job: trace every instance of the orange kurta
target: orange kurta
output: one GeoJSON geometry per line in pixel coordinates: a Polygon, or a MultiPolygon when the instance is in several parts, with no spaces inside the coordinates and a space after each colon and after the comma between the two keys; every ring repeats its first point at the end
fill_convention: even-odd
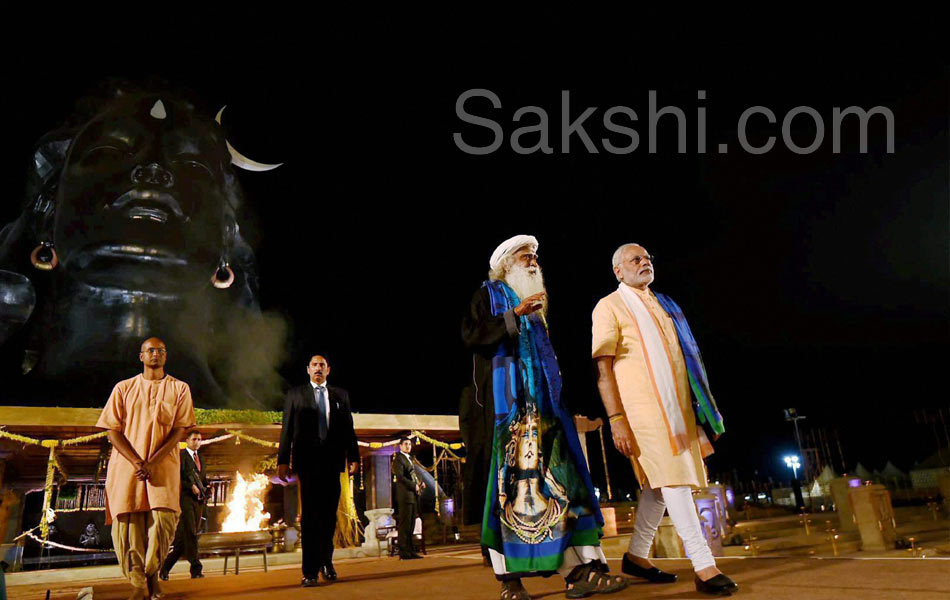
{"type": "Polygon", "coordinates": [[[631,459],[640,485],[648,483],[653,488],[681,485],[704,487],[707,483],[695,414],[692,407],[688,376],[685,362],[673,322],[650,291],[631,288],[643,302],[654,318],[669,354],[668,356],[650,357],[651,360],[670,360],[676,384],[678,400],[684,416],[689,448],[678,454],[674,454],[669,431],[644,352],[637,321],[626,305],[619,291],[615,291],[598,302],[592,314],[592,357],[614,356],[614,371],[624,409],[635,438],[637,447],[631,459]]]}
{"type": "MultiPolygon", "coordinates": [[[[196,423],[189,385],[168,375],[159,380],[147,380],[140,374],[116,384],[96,425],[100,428],[123,433],[137,453],[146,460],[156,452],[173,429],[194,427],[196,423]]],[[[108,466],[106,481],[107,511],[107,523],[111,523],[113,517],[125,513],[146,511],[158,508],[170,509],[179,514],[180,463],[178,448],[166,454],[153,468],[150,479],[145,482],[136,479],[134,466],[113,448],[108,466]]]]}

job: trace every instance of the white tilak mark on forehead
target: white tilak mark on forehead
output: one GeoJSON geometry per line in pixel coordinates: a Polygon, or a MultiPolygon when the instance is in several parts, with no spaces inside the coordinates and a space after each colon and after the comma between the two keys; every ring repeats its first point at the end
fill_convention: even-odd
{"type": "Polygon", "coordinates": [[[159,98],[155,103],[151,109],[149,114],[154,118],[159,119],[165,119],[167,115],[163,102],[159,98]]]}

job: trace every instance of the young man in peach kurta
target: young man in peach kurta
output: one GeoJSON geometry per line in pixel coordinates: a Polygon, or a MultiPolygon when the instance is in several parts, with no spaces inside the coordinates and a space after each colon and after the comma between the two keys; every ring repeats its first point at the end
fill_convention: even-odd
{"type": "Polygon", "coordinates": [[[96,425],[109,431],[113,447],[108,466],[106,481],[106,522],[112,524],[112,536],[119,564],[135,589],[132,598],[146,598],[157,593],[157,574],[173,539],[180,510],[179,501],[180,471],[177,443],[186,431],[195,426],[194,408],[189,385],[164,373],[165,347],[160,340],[151,339],[145,342],[140,356],[145,364],[145,373],[117,383],[96,425]],[[133,455],[139,459],[133,462],[126,456],[133,455]],[[128,443],[124,453],[118,446],[128,443]]]}

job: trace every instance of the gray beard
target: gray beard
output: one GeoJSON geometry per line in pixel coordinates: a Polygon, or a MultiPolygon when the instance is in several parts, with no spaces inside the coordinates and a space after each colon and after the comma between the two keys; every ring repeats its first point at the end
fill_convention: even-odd
{"type": "MultiPolygon", "coordinates": [[[[534,273],[530,273],[528,268],[520,265],[514,265],[510,267],[505,276],[505,281],[513,290],[518,296],[521,301],[532,295],[545,291],[543,276],[539,266],[534,273]]],[[[545,299],[541,312],[546,314],[547,306],[547,300],[545,299]]]]}

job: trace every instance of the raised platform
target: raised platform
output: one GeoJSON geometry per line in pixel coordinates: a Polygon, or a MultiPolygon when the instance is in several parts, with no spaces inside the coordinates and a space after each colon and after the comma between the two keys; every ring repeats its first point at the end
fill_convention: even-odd
{"type": "MultiPolygon", "coordinates": [[[[26,429],[33,431],[73,429],[85,433],[96,430],[95,425],[101,413],[100,408],[32,407],[0,406],[0,424],[16,430],[26,429]]],[[[384,435],[407,430],[422,430],[433,436],[448,434],[456,438],[459,431],[458,417],[454,415],[429,415],[364,413],[354,412],[354,427],[358,436],[384,435]]],[[[202,429],[239,428],[253,430],[280,430],[280,424],[264,424],[252,425],[237,423],[217,423],[198,427],[202,429]]]]}

